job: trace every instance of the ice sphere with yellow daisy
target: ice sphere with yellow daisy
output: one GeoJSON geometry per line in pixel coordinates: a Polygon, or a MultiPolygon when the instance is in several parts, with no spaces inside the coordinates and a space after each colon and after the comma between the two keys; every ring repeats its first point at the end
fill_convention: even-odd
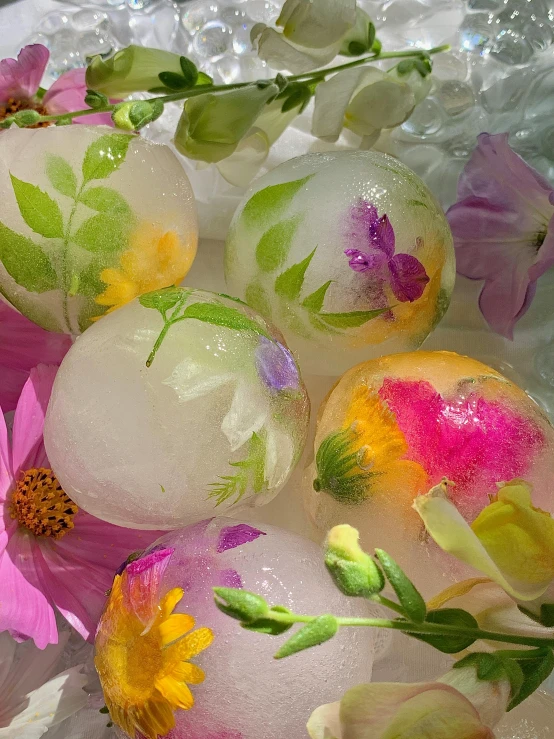
{"type": "Polygon", "coordinates": [[[0,218],[0,291],[19,311],[45,329],[77,335],[98,318],[146,292],[180,283],[190,268],[196,252],[198,231],[195,204],[191,186],[179,162],[169,147],[151,143],[143,138],[101,126],[72,126],[8,130],[0,138],[0,192],[2,203],[0,218]]]}
{"type": "Polygon", "coordinates": [[[228,289],[268,317],[282,330],[290,347],[297,352],[304,371],[322,375],[339,374],[360,361],[391,352],[416,350],[441,318],[449,304],[456,274],[451,232],[442,210],[426,186],[409,168],[387,155],[366,151],[307,154],[283,163],[253,183],[235,214],[227,239],[225,265],[228,289]]]}
{"type": "MultiPolygon", "coordinates": [[[[412,506],[414,498],[447,478],[452,484],[448,486],[449,495],[466,520],[472,523],[497,491],[499,483],[522,477],[534,488],[534,505],[554,511],[554,430],[539,406],[520,388],[493,369],[473,359],[449,352],[415,352],[386,356],[360,364],[343,375],[320,410],[314,446],[314,459],[304,478],[305,504],[312,520],[324,531],[335,524],[349,523],[359,528],[363,546],[385,548],[400,560],[414,578],[423,577],[422,588],[429,584],[431,568],[421,568],[421,563],[439,552],[426,535],[421,520],[412,506]],[[412,570],[409,563],[418,563],[412,570]]],[[[443,570],[447,558],[439,558],[443,570]]]]}
{"type": "Polygon", "coordinates": [[[295,361],[278,331],[248,306],[230,297],[194,289],[173,287],[147,294],[98,321],[75,342],[59,369],[47,415],[45,437],[50,463],[66,493],[85,510],[106,521],[136,528],[172,529],[242,505],[262,505],[274,497],[287,480],[303,449],[309,416],[309,401],[295,361]]]}
{"type": "Polygon", "coordinates": [[[95,662],[102,684],[105,701],[120,737],[156,739],[299,739],[305,736],[307,718],[319,700],[333,701],[354,684],[370,682],[376,642],[375,630],[343,629],[331,640],[314,649],[277,661],[272,658],[283,640],[245,629],[215,608],[213,587],[232,587],[263,594],[269,605],[282,605],[298,613],[337,613],[349,617],[375,616],[368,602],[358,598],[345,599],[333,584],[325,568],[320,548],[314,543],[288,531],[265,525],[260,529],[226,517],[216,517],[166,534],[116,576],[111,593],[97,632],[95,662]]]}

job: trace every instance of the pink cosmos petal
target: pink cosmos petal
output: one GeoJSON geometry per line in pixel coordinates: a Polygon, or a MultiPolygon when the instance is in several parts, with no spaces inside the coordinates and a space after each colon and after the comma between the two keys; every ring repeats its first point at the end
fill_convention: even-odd
{"type": "Polygon", "coordinates": [[[42,44],[34,44],[23,47],[18,55],[17,60],[8,58],[0,61],[0,101],[5,102],[12,97],[16,99],[26,100],[34,96],[40,85],[49,57],[49,51],[42,44]]]}
{"type": "Polygon", "coordinates": [[[57,643],[58,637],[54,611],[43,591],[43,583],[37,571],[33,554],[34,542],[33,536],[18,528],[12,534],[4,551],[0,556],[0,582],[2,586],[0,608],[0,631],[9,630],[16,639],[32,638],[41,650],[49,643],[57,643]]]}
{"type": "MultiPolygon", "coordinates": [[[[53,115],[80,110],[87,108],[84,101],[87,88],[85,80],[86,71],[83,67],[66,72],[59,77],[49,89],[43,99],[43,104],[49,114],[53,115]]],[[[113,126],[113,122],[109,113],[91,115],[75,118],[73,123],[81,123],[89,125],[108,125],[113,126]]]]}
{"type": "Polygon", "coordinates": [[[46,459],[43,443],[43,428],[46,411],[57,369],[57,367],[40,365],[31,371],[30,376],[24,387],[17,405],[14,419],[12,449],[12,460],[14,475],[17,479],[19,471],[46,465],[46,459]]]}
{"type": "Polygon", "coordinates": [[[159,548],[155,547],[150,552],[127,566],[125,570],[127,575],[123,584],[123,597],[129,610],[133,611],[142,623],[147,625],[157,613],[157,608],[160,598],[160,587],[164,573],[175,550],[174,548],[159,548]]]}
{"type": "Polygon", "coordinates": [[[5,412],[14,410],[20,393],[31,369],[40,363],[49,364],[59,364],[71,346],[71,338],[65,335],[49,332],[39,327],[4,302],[0,301],[0,345],[1,349],[0,372],[0,404],[5,412]]]}
{"type": "MultiPolygon", "coordinates": [[[[4,502],[13,482],[13,476],[10,450],[9,446],[7,429],[2,407],[0,407],[0,502],[4,502]]],[[[1,526],[1,518],[0,523],[1,526]]]]}
{"type": "Polygon", "coordinates": [[[424,291],[429,279],[423,265],[416,257],[406,254],[397,254],[389,261],[388,265],[391,277],[390,283],[392,291],[397,299],[402,302],[412,302],[420,298],[424,291]]]}
{"type": "Polygon", "coordinates": [[[266,536],[265,532],[246,524],[239,524],[225,527],[220,531],[217,547],[217,552],[220,553],[237,547],[255,540],[261,536],[266,536]]]}

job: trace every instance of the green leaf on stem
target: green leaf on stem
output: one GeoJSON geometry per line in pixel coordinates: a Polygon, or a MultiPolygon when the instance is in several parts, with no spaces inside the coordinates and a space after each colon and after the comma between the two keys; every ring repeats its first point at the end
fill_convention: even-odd
{"type": "Polygon", "coordinates": [[[297,215],[292,218],[280,221],[269,228],[262,236],[257,245],[255,254],[258,267],[264,272],[271,272],[277,269],[283,265],[289,253],[294,235],[302,218],[302,215],[297,215]]]}
{"type": "Polygon", "coordinates": [[[105,179],[120,167],[125,159],[129,145],[133,138],[131,135],[114,133],[100,136],[86,150],[82,166],[82,171],[85,183],[95,179],[105,179]]]}
{"type": "Polygon", "coordinates": [[[190,292],[182,288],[176,287],[169,287],[144,294],[139,297],[140,304],[144,307],[157,310],[165,317],[166,312],[175,306],[182,298],[184,294],[190,292]]]}
{"type": "Polygon", "coordinates": [[[22,287],[32,292],[42,293],[59,287],[56,274],[48,258],[39,246],[30,239],[13,231],[0,222],[0,260],[8,274],[22,287]]]}
{"type": "Polygon", "coordinates": [[[103,213],[99,213],[84,221],[81,225],[73,237],[74,242],[88,251],[98,253],[112,253],[121,251],[124,247],[126,243],[125,230],[125,224],[120,217],[113,216],[109,216],[103,213]]]}
{"type": "Polygon", "coordinates": [[[52,185],[58,192],[68,197],[75,198],[77,191],[77,182],[75,174],[71,166],[67,160],[60,156],[49,154],[46,155],[46,164],[45,168],[46,174],[52,185]]]}
{"type": "Polygon", "coordinates": [[[249,318],[237,309],[218,304],[198,302],[188,306],[178,320],[189,319],[194,319],[215,325],[221,326],[238,331],[250,331],[263,336],[270,338],[264,326],[249,318]]]}
{"type": "Polygon", "coordinates": [[[158,76],[160,80],[166,88],[172,91],[179,91],[188,89],[193,86],[187,80],[184,76],[173,72],[165,71],[167,72],[161,72],[158,76]]]}
{"type": "Polygon", "coordinates": [[[18,206],[22,217],[27,225],[36,233],[47,238],[63,238],[64,234],[62,213],[57,203],[46,193],[37,186],[20,180],[10,173],[11,181],[18,206]]]}
{"type": "Polygon", "coordinates": [[[245,294],[246,303],[255,310],[265,317],[271,317],[271,307],[269,299],[266,292],[260,283],[256,281],[254,281],[247,286],[245,294]]]}
{"type": "MultiPolygon", "coordinates": [[[[431,645],[440,651],[449,654],[454,654],[462,651],[472,645],[475,641],[475,637],[462,634],[445,634],[441,635],[419,634],[412,634],[412,636],[431,645]]],[[[428,612],[426,619],[426,623],[442,624],[447,625],[454,626],[461,629],[479,629],[478,623],[472,615],[461,609],[440,609],[428,612]]]]}
{"type": "Polygon", "coordinates": [[[304,281],[306,272],[313,257],[315,255],[316,247],[305,259],[287,269],[282,274],[278,276],[275,282],[275,292],[281,297],[292,301],[297,299],[300,295],[304,281]]]}
{"type": "Polygon", "coordinates": [[[221,476],[217,482],[211,484],[212,489],[208,497],[217,499],[216,506],[234,497],[236,502],[242,498],[250,486],[255,495],[264,491],[267,487],[265,476],[265,460],[267,452],[265,438],[254,432],[249,440],[248,451],[245,459],[229,463],[230,466],[238,469],[237,474],[221,476]]]}
{"type": "Polygon", "coordinates": [[[554,627],[554,604],[543,603],[540,607],[540,613],[536,614],[520,605],[518,605],[518,609],[529,618],[537,623],[550,628],[554,627]]]}
{"type": "Polygon", "coordinates": [[[103,186],[98,186],[87,189],[80,197],[79,201],[88,207],[101,213],[117,217],[123,217],[128,218],[132,216],[131,208],[125,199],[119,192],[114,189],[103,186]]]}
{"type": "Polygon", "coordinates": [[[182,70],[183,76],[191,88],[198,83],[199,74],[198,70],[195,64],[189,59],[184,56],[180,56],[180,65],[182,70]]]}
{"type": "MultiPolygon", "coordinates": [[[[540,648],[540,653],[536,657],[531,659],[521,658],[514,658],[523,672],[523,682],[517,694],[512,699],[507,708],[509,712],[528,697],[547,679],[554,669],[554,654],[551,648],[540,648]]],[[[525,655],[525,651],[521,654],[525,655]]]]}
{"type": "Polygon", "coordinates": [[[319,318],[332,327],[344,329],[358,327],[386,312],[390,311],[392,307],[387,307],[378,309],[366,311],[359,311],[340,313],[319,313],[319,318]]]}
{"type": "MultiPolygon", "coordinates": [[[[262,618],[247,624],[241,624],[244,629],[275,636],[280,635],[292,628],[293,624],[291,623],[283,623],[276,621],[270,617],[268,618],[262,618]]],[[[270,608],[270,615],[272,612],[279,613],[290,613],[290,610],[281,606],[274,606],[270,608]]]]}
{"type": "Polygon", "coordinates": [[[401,605],[409,619],[416,623],[421,623],[425,620],[427,612],[425,601],[419,592],[400,567],[393,558],[384,551],[376,548],[375,553],[377,558],[383,569],[388,580],[396,594],[401,605]]]}
{"type": "Polygon", "coordinates": [[[338,623],[336,618],[332,615],[321,615],[303,627],[298,631],[286,642],[281,647],[274,656],[275,659],[281,659],[296,653],[323,643],[331,639],[338,632],[338,623]]]}
{"type": "Polygon", "coordinates": [[[295,196],[304,186],[309,181],[313,175],[310,175],[301,179],[269,186],[258,191],[248,200],[241,214],[247,225],[255,228],[264,227],[268,224],[275,221],[284,211],[288,207],[295,196]]]}

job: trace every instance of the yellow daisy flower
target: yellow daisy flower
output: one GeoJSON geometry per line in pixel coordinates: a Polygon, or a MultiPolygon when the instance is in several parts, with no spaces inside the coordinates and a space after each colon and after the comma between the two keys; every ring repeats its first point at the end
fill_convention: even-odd
{"type": "Polygon", "coordinates": [[[125,573],[115,577],[109,601],[100,623],[96,643],[95,665],[100,677],[106,703],[112,720],[132,738],[138,730],[148,739],[155,739],[168,733],[175,725],[174,710],[179,709],[188,710],[194,705],[194,698],[187,684],[200,684],[204,679],[204,671],[188,661],[210,645],[214,634],[208,627],[191,631],[195,621],[190,615],[172,613],[185,592],[180,588],[173,588],[163,597],[155,609],[154,616],[146,627],[136,613],[128,607],[123,593],[125,573]]]}
{"type": "Polygon", "coordinates": [[[316,464],[318,476],[314,482],[315,491],[323,490],[344,504],[359,504],[378,489],[385,492],[389,489],[405,489],[408,495],[426,484],[427,476],[420,464],[404,459],[408,451],[408,445],[394,415],[376,393],[365,385],[359,385],[353,392],[341,429],[328,435],[321,444],[316,455],[316,464]]]}
{"type": "Polygon", "coordinates": [[[191,267],[196,251],[196,243],[192,241],[186,244],[182,243],[174,230],[165,232],[152,224],[142,223],[130,236],[131,248],[120,255],[120,268],[106,268],[100,273],[100,278],[107,286],[103,293],[97,296],[95,302],[100,305],[109,307],[108,313],[124,305],[142,294],[180,283],[191,267]]]}

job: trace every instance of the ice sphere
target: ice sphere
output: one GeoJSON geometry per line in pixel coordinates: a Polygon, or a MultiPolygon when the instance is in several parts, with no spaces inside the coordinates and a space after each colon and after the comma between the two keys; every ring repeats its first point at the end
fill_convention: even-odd
{"type": "MultiPolygon", "coordinates": [[[[533,505],[554,511],[551,480],[554,475],[554,430],[540,408],[524,391],[496,371],[475,360],[454,353],[421,351],[383,357],[355,366],[340,379],[319,412],[314,448],[315,459],[306,473],[304,489],[306,508],[317,527],[324,530],[335,524],[350,523],[359,528],[364,546],[389,549],[416,579],[422,576],[422,563],[440,554],[426,538],[421,520],[411,506],[415,495],[425,493],[445,476],[455,483],[449,495],[470,523],[487,504],[498,483],[521,477],[533,485],[533,505]]],[[[452,559],[439,557],[442,570],[452,559]]],[[[423,588],[429,579],[426,567],[423,588]]]]}
{"type": "Polygon", "coordinates": [[[18,310],[43,328],[77,335],[103,314],[111,311],[142,293],[179,283],[188,271],[196,253],[198,228],[192,188],[179,162],[169,147],[151,143],[143,138],[101,126],[72,126],[7,130],[0,138],[0,192],[3,205],[0,223],[0,291],[18,310]]]}
{"type": "MultiPolygon", "coordinates": [[[[329,642],[277,662],[272,656],[292,632],[276,637],[242,629],[238,622],[219,612],[214,603],[213,586],[240,587],[263,596],[270,605],[282,605],[297,613],[318,615],[328,613],[359,617],[375,615],[366,600],[343,597],[332,583],[323,563],[323,553],[316,544],[293,533],[269,525],[261,529],[220,516],[164,535],[137,561],[130,564],[116,582],[96,636],[96,662],[112,720],[124,725],[122,707],[145,726],[149,710],[147,701],[157,698],[158,715],[162,715],[163,697],[154,695],[159,673],[157,622],[144,629],[150,613],[143,604],[157,605],[167,594],[181,587],[183,594],[173,613],[193,616],[197,633],[193,641],[206,645],[206,627],[213,631],[213,641],[191,660],[206,673],[202,683],[189,685],[195,701],[190,709],[175,711],[175,728],[159,734],[176,739],[300,739],[307,736],[305,725],[312,711],[320,704],[338,700],[346,689],[371,680],[376,633],[371,629],[343,629],[329,642]],[[133,619],[133,592],[137,597],[133,619]]],[[[135,736],[130,725],[122,736],[135,736]]]]}
{"type": "Polygon", "coordinates": [[[422,181],[407,166],[384,154],[366,151],[307,154],[284,163],[254,182],[236,212],[227,238],[225,264],[228,289],[272,320],[282,330],[291,348],[298,352],[300,364],[307,373],[327,375],[338,374],[360,361],[387,353],[416,349],[439,321],[448,305],[454,282],[455,268],[451,234],[442,210],[422,181]]]}
{"type": "Polygon", "coordinates": [[[124,526],[149,529],[173,529],[242,504],[261,505],[272,499],[287,480],[304,446],[309,414],[309,401],[294,359],[277,331],[247,306],[224,295],[186,288],[167,288],[141,297],[97,322],[76,341],[59,369],[47,415],[45,437],[50,463],[65,491],[78,505],[102,519],[124,526]]]}

